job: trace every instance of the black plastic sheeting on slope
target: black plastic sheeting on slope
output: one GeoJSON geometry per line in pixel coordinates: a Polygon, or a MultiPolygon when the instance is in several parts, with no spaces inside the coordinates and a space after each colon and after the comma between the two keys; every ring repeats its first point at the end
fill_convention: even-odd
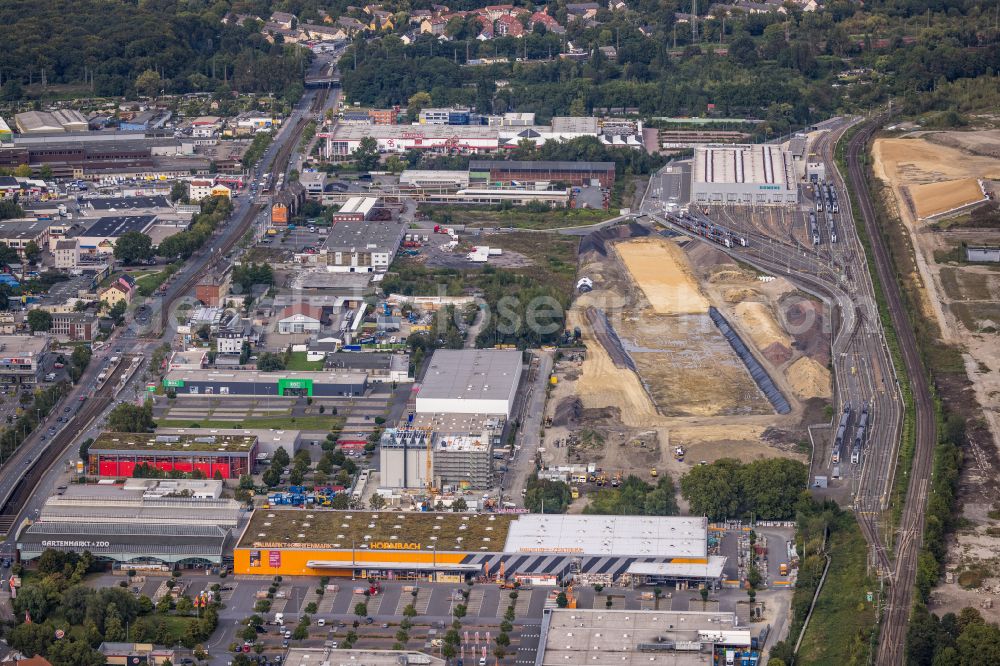
{"type": "Polygon", "coordinates": [[[777,413],[786,414],[791,411],[790,404],[758,361],[752,354],[740,337],[732,328],[726,319],[714,306],[710,306],[709,315],[721,332],[744,363],[755,382],[770,402],[777,413]]]}

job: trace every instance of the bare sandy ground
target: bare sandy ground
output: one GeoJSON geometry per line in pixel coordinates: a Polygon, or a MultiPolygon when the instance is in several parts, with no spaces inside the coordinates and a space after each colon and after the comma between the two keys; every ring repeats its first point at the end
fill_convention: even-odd
{"type": "MultiPolygon", "coordinates": [[[[583,359],[562,360],[555,369],[560,382],[552,387],[546,416],[553,417],[571,401],[579,400],[581,418],[571,425],[557,423],[546,430],[543,460],[546,465],[593,461],[606,470],[627,470],[649,479],[649,467],[670,472],[676,479],[700,461],[734,456],[743,460],[779,456],[804,459],[794,446],[776,446],[764,433],[773,428],[798,429],[803,414],[800,406],[788,416],[777,416],[706,313],[709,303],[726,306],[721,293],[743,289],[760,302],[736,303],[750,318],[762,341],[793,347],[793,340],[780,326],[768,302],[790,291],[790,285],[758,284],[755,277],[732,264],[718,267],[707,294],[708,279],[688,258],[697,245],[682,248],[673,241],[657,237],[617,242],[605,256],[585,259],[580,271],[595,278],[595,291],[578,296],[567,316],[569,327],[579,326],[587,352],[583,359]],[[639,373],[615,366],[590,329],[583,313],[590,305],[604,310],[635,360],[639,373]],[[565,440],[592,429],[602,433],[602,445],[589,448],[574,444],[571,457],[565,440]],[[676,445],[687,448],[687,459],[681,463],[671,456],[676,445]]],[[[788,389],[791,401],[796,404],[795,393],[788,389]]]]}
{"type": "Polygon", "coordinates": [[[828,398],[832,397],[831,380],[830,370],[811,358],[804,356],[791,363],[786,371],[791,385],[796,394],[800,399],[817,398],[828,398]]]}
{"type": "Polygon", "coordinates": [[[984,194],[977,178],[966,178],[907,186],[914,205],[914,211],[918,219],[922,220],[985,200],[984,194]]]}
{"type": "MultiPolygon", "coordinates": [[[[902,139],[877,139],[873,148],[875,174],[891,187],[902,221],[911,235],[921,279],[926,289],[926,312],[937,320],[944,341],[962,347],[966,371],[993,438],[993,442],[969,442],[965,452],[965,466],[961,479],[962,517],[970,522],[951,541],[946,567],[950,580],[934,589],[930,606],[934,612],[943,613],[992,601],[1000,589],[1000,522],[989,516],[1000,505],[996,490],[997,441],[1000,437],[1000,337],[983,329],[992,323],[998,297],[997,275],[992,267],[937,263],[934,251],[944,252],[961,242],[991,244],[1000,243],[1000,235],[986,231],[975,233],[934,232],[916,218],[922,210],[944,206],[972,195],[971,182],[978,178],[1000,178],[1000,160],[989,155],[999,155],[1000,133],[988,136],[981,132],[942,132],[920,138],[902,139]],[[958,584],[960,575],[974,568],[986,574],[982,587],[967,589],[958,584]]],[[[1000,606],[981,610],[992,621],[1000,620],[1000,606]]]]}
{"type": "Polygon", "coordinates": [[[662,315],[706,313],[709,305],[691,272],[689,262],[676,243],[657,236],[651,236],[645,239],[618,244],[616,248],[629,272],[644,294],[654,312],[662,315]]]}

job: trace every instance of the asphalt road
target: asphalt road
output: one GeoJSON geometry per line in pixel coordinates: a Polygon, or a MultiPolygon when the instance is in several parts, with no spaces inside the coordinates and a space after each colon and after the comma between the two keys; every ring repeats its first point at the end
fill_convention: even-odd
{"type": "Polygon", "coordinates": [[[520,491],[526,487],[527,479],[535,470],[534,460],[540,444],[540,433],[545,410],[546,389],[553,364],[553,356],[551,352],[538,351],[533,353],[533,358],[538,358],[538,365],[532,380],[521,394],[520,408],[518,412],[520,424],[515,445],[514,457],[502,462],[507,465],[509,471],[504,474],[501,483],[502,500],[514,502],[519,508],[524,506],[520,491]]]}

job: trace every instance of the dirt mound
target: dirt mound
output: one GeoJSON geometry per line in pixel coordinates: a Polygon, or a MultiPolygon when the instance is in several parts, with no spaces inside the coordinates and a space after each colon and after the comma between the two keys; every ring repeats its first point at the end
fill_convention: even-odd
{"type": "Polygon", "coordinates": [[[780,366],[792,358],[793,352],[789,347],[779,343],[774,343],[760,350],[763,356],[771,363],[776,366],[780,366]]]}
{"type": "Polygon", "coordinates": [[[753,279],[753,276],[743,271],[735,264],[723,264],[718,266],[713,269],[708,277],[708,281],[712,283],[729,282],[744,282],[753,279]]]}
{"type": "Polygon", "coordinates": [[[584,237],[579,246],[578,252],[581,256],[589,252],[595,252],[603,256],[607,256],[607,246],[609,242],[648,236],[651,232],[646,228],[633,222],[626,225],[616,225],[598,230],[584,237]]]}
{"type": "Polygon", "coordinates": [[[735,288],[731,289],[728,289],[724,292],[723,296],[726,302],[733,304],[754,299],[759,297],[759,292],[750,288],[735,288]]]}
{"type": "Polygon", "coordinates": [[[705,269],[725,264],[732,264],[732,260],[727,254],[705,242],[693,242],[685,246],[685,250],[693,266],[700,269],[705,269]]]}
{"type": "Polygon", "coordinates": [[[797,294],[790,294],[779,301],[779,313],[783,320],[784,329],[791,332],[793,340],[793,348],[814,359],[822,365],[826,364],[830,359],[829,340],[829,335],[824,329],[823,305],[804,298],[797,294]]]}
{"type": "Polygon", "coordinates": [[[974,131],[935,132],[922,135],[922,138],[930,142],[957,148],[979,156],[1000,158],[1000,130],[981,130],[974,131]]]}
{"type": "Polygon", "coordinates": [[[583,410],[583,406],[581,400],[576,396],[569,396],[559,402],[552,417],[552,425],[573,428],[579,423],[583,410]]]}
{"type": "Polygon", "coordinates": [[[827,398],[831,397],[831,374],[829,370],[811,358],[801,357],[787,368],[786,373],[789,383],[797,396],[804,399],[816,397],[827,398]]]}
{"type": "Polygon", "coordinates": [[[745,301],[736,305],[733,310],[739,322],[741,328],[746,331],[757,348],[763,350],[775,345],[790,347],[792,341],[779,325],[768,305],[759,302],[745,301]]]}
{"type": "Polygon", "coordinates": [[[630,274],[645,296],[654,312],[661,314],[686,314],[707,312],[708,303],[691,271],[691,267],[686,255],[674,242],[658,237],[650,237],[646,239],[617,244],[616,249],[630,274]]]}

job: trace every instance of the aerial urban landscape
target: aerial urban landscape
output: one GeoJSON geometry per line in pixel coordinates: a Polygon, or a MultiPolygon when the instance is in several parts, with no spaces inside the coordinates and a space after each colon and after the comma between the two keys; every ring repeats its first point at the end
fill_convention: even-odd
{"type": "Polygon", "coordinates": [[[334,0],[0,0],[0,645],[0,662],[18,666],[607,666],[1000,665],[1000,357],[1000,2],[920,0],[621,0],[490,5],[393,0],[358,7],[334,0]]]}

